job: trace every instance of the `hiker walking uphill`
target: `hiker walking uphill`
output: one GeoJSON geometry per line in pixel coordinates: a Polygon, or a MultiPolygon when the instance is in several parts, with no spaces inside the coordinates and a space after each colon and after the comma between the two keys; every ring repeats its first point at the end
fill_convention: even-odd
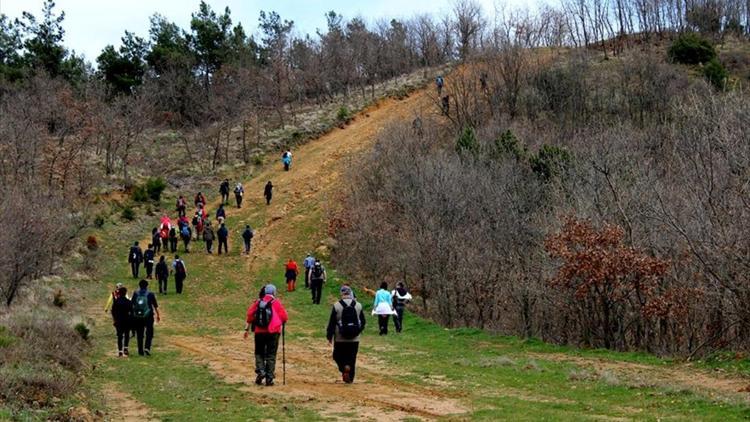
{"type": "Polygon", "coordinates": [[[436,81],[435,82],[438,96],[440,96],[442,94],[442,90],[444,85],[444,80],[442,75],[439,75],[436,79],[436,81]]]}
{"type": "Polygon", "coordinates": [[[379,331],[379,335],[387,335],[388,331],[388,324],[390,316],[396,314],[396,313],[392,305],[392,295],[387,289],[388,287],[386,282],[382,282],[379,289],[376,293],[372,313],[374,315],[378,315],[379,331]]]}
{"type": "Polygon", "coordinates": [[[195,197],[194,200],[194,204],[196,208],[200,208],[202,205],[206,205],[207,203],[206,199],[202,192],[198,192],[195,197]]]}
{"type": "Polygon", "coordinates": [[[256,384],[261,385],[265,379],[266,386],[274,386],[276,357],[280,335],[288,319],[287,311],[276,297],[276,287],[269,283],[264,290],[264,297],[255,301],[248,309],[246,319],[244,338],[246,339],[250,330],[254,331],[255,349],[255,362],[256,384]]]}
{"type": "MultiPolygon", "coordinates": [[[[187,276],[187,271],[185,262],[181,259],[180,259],[179,255],[175,255],[174,262],[173,260],[172,266],[175,276],[175,286],[177,294],[182,294],[183,288],[183,283],[187,276]]],[[[166,293],[166,287],[165,290],[166,293]]]]}
{"type": "Polygon", "coordinates": [[[325,268],[322,265],[320,261],[316,258],[315,262],[309,272],[310,274],[310,283],[312,296],[312,300],[313,304],[320,304],[322,293],[322,288],[327,276],[325,268]]]}
{"type": "Polygon", "coordinates": [[[178,239],[178,235],[177,228],[173,227],[170,227],[169,232],[168,238],[169,242],[169,250],[172,254],[173,253],[177,251],[178,239]]]}
{"type": "Polygon", "coordinates": [[[290,257],[285,267],[285,276],[287,284],[287,291],[291,292],[295,291],[296,285],[296,279],[299,272],[298,266],[296,262],[290,257]]]}
{"type": "Polygon", "coordinates": [[[229,198],[230,186],[229,181],[228,179],[224,179],[224,180],[220,185],[219,191],[221,195],[222,199],[221,200],[222,205],[230,203],[229,202],[229,198]]]}
{"type": "Polygon", "coordinates": [[[178,217],[182,217],[186,215],[186,206],[187,204],[185,198],[181,195],[180,195],[176,202],[176,210],[178,213],[178,217]]]}
{"type": "Polygon", "coordinates": [[[229,232],[224,223],[223,222],[217,232],[218,239],[219,245],[218,254],[221,255],[222,251],[222,246],[226,255],[228,252],[228,242],[229,232]]]}
{"type": "Polygon", "coordinates": [[[234,189],[234,193],[236,201],[237,207],[237,208],[241,208],[241,206],[244,194],[244,189],[241,183],[237,183],[234,189]]]}
{"type": "Polygon", "coordinates": [[[285,171],[289,171],[292,161],[292,154],[290,150],[286,150],[282,155],[282,163],[285,171]]]}
{"type": "Polygon", "coordinates": [[[360,335],[365,329],[366,321],[362,305],[355,300],[351,288],[343,285],[340,290],[341,299],[333,305],[327,328],[326,336],[329,343],[333,345],[333,358],[341,372],[343,381],[348,384],[353,383],[355,377],[356,361],[359,347],[360,335]]]}
{"type": "Polygon", "coordinates": [[[221,204],[217,210],[216,213],[216,219],[220,225],[226,218],[226,211],[223,204],[221,204]]]}
{"type": "Polygon", "coordinates": [[[144,265],[146,272],[146,278],[151,279],[153,274],[153,270],[155,262],[155,252],[152,244],[149,244],[147,249],[144,253],[143,257],[144,261],[144,265]]]}
{"type": "Polygon", "coordinates": [[[161,248],[161,235],[159,229],[156,227],[152,229],[152,246],[155,253],[159,252],[161,248]]]}
{"type": "Polygon", "coordinates": [[[249,254],[251,249],[251,243],[254,236],[254,233],[250,226],[251,225],[246,225],[246,227],[242,234],[242,236],[244,244],[244,252],[245,254],[249,254]]]}
{"type": "Polygon", "coordinates": [[[139,290],[134,293],[131,300],[132,304],[133,326],[136,332],[138,351],[139,356],[150,356],[152,343],[154,334],[154,322],[160,322],[160,317],[156,295],[148,290],[148,281],[142,279],[139,283],[139,290]],[[145,345],[144,342],[144,333],[145,335],[145,345]]]}
{"type": "Polygon", "coordinates": [[[132,316],[133,310],[131,300],[127,298],[127,288],[120,286],[118,289],[116,298],[113,302],[111,312],[116,333],[118,353],[118,357],[128,356],[128,350],[130,335],[132,316]]]}
{"type": "Polygon", "coordinates": [[[192,238],[192,232],[190,228],[189,224],[183,224],[180,231],[180,234],[184,244],[185,252],[189,254],[189,245],[192,238]]]}
{"type": "Polygon", "coordinates": [[[159,261],[156,266],[155,271],[155,275],[157,279],[159,287],[159,293],[167,295],[167,287],[168,279],[170,272],[164,255],[161,255],[159,261]]]}
{"type": "Polygon", "coordinates": [[[306,258],[304,259],[303,264],[305,271],[305,288],[308,289],[310,288],[309,278],[310,274],[310,270],[311,270],[315,262],[315,260],[310,253],[308,253],[306,258]]]}
{"type": "Polygon", "coordinates": [[[203,240],[205,241],[207,253],[212,254],[212,247],[215,235],[212,227],[210,221],[207,221],[203,233],[203,240]]]}
{"type": "Polygon", "coordinates": [[[143,253],[137,241],[136,241],[130,249],[129,252],[128,261],[131,265],[131,270],[133,278],[139,278],[139,270],[140,266],[143,261],[143,253]]]}
{"type": "Polygon", "coordinates": [[[412,296],[408,292],[405,287],[403,282],[398,282],[396,288],[391,292],[393,309],[394,307],[396,314],[394,317],[394,323],[397,334],[401,332],[403,328],[403,318],[406,304],[412,300],[412,296]]]}
{"type": "Polygon", "coordinates": [[[117,282],[114,289],[108,296],[108,299],[106,304],[104,308],[104,313],[109,313],[115,300],[116,300],[119,295],[119,289],[123,287],[123,283],[121,283],[117,282]]]}
{"type": "Polygon", "coordinates": [[[271,182],[272,181],[268,181],[264,188],[264,196],[266,200],[267,205],[271,205],[270,204],[272,198],[273,190],[273,186],[271,182]]]}

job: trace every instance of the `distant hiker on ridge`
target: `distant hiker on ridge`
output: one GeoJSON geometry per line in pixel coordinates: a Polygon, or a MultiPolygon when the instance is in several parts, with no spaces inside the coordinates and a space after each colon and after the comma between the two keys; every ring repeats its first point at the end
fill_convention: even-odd
{"type": "Polygon", "coordinates": [[[268,181],[264,188],[264,196],[266,200],[267,205],[271,205],[270,204],[272,197],[273,190],[273,186],[271,181],[268,181]]]}

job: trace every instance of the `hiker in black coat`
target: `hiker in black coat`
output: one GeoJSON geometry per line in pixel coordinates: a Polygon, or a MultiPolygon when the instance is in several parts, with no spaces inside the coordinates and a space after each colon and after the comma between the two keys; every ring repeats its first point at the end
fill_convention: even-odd
{"type": "Polygon", "coordinates": [[[251,245],[252,238],[254,237],[254,233],[250,226],[246,224],[246,227],[242,234],[242,236],[244,244],[244,251],[245,255],[250,253],[251,245]]]}
{"type": "Polygon", "coordinates": [[[117,339],[118,355],[119,357],[128,356],[128,348],[130,335],[132,312],[132,306],[131,302],[127,297],[127,289],[124,287],[119,287],[117,295],[113,302],[111,312],[113,319],[113,324],[116,330],[117,339]]]}
{"type": "Polygon", "coordinates": [[[165,260],[165,256],[162,255],[159,261],[156,266],[155,270],[155,274],[158,281],[160,294],[167,294],[167,283],[169,275],[169,269],[166,261],[165,260]]]}
{"type": "Polygon", "coordinates": [[[269,182],[265,185],[264,192],[264,196],[268,205],[270,205],[270,204],[272,197],[273,186],[271,181],[267,181],[269,182]]]}
{"type": "Polygon", "coordinates": [[[221,255],[222,251],[222,246],[225,253],[228,254],[228,239],[229,233],[224,223],[222,223],[217,233],[219,244],[218,254],[221,255]]]}
{"type": "Polygon", "coordinates": [[[222,199],[222,204],[228,204],[229,202],[229,197],[230,187],[228,179],[226,179],[221,183],[220,188],[220,192],[222,199]]]}
{"type": "Polygon", "coordinates": [[[146,279],[152,279],[153,270],[155,262],[155,253],[153,249],[153,245],[149,244],[147,249],[144,253],[143,260],[144,258],[144,265],[146,272],[146,279]]]}
{"type": "Polygon", "coordinates": [[[133,278],[138,278],[140,265],[143,261],[143,253],[136,240],[131,248],[129,252],[128,261],[131,265],[131,269],[133,278]]]}

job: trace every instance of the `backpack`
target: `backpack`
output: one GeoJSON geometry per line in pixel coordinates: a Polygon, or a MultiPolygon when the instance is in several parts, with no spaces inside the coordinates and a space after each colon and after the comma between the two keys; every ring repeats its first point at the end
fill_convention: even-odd
{"type": "Polygon", "coordinates": [[[185,267],[182,261],[177,261],[175,264],[175,268],[176,274],[181,276],[185,275],[185,267]]]}
{"type": "Polygon", "coordinates": [[[132,300],[133,306],[133,317],[140,319],[145,319],[151,316],[152,310],[148,298],[148,291],[144,294],[136,294],[132,300]]]}
{"type": "Polygon", "coordinates": [[[189,227],[186,225],[184,226],[183,226],[181,230],[181,234],[186,237],[190,237],[191,234],[190,231],[189,227]]]}
{"type": "Polygon", "coordinates": [[[319,265],[317,266],[313,266],[311,273],[312,275],[311,279],[320,280],[323,278],[323,267],[319,265]]]}
{"type": "Polygon", "coordinates": [[[347,305],[342,299],[339,303],[340,303],[343,308],[340,319],[338,322],[339,334],[345,339],[353,339],[359,335],[361,331],[360,326],[359,316],[356,309],[356,301],[352,300],[351,304],[347,305]]]}
{"type": "Polygon", "coordinates": [[[253,323],[255,327],[264,328],[268,328],[271,322],[273,314],[272,308],[272,304],[275,300],[273,299],[267,302],[260,300],[255,312],[253,323]]]}
{"type": "Polygon", "coordinates": [[[172,227],[169,232],[169,236],[173,238],[175,238],[177,237],[177,233],[175,228],[173,227],[172,227]]]}

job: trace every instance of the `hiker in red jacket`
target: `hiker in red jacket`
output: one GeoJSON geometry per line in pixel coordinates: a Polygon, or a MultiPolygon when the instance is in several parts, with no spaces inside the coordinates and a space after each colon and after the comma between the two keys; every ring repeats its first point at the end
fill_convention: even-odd
{"type": "Polygon", "coordinates": [[[296,262],[291,258],[290,258],[285,266],[285,276],[287,284],[287,291],[291,292],[295,291],[296,285],[296,279],[299,272],[298,266],[296,262]]]}
{"type": "Polygon", "coordinates": [[[260,386],[265,378],[266,387],[274,385],[275,366],[279,340],[283,325],[287,322],[288,318],[287,312],[279,300],[275,298],[276,288],[272,283],[265,286],[265,296],[261,299],[256,300],[248,309],[244,336],[246,340],[251,327],[254,333],[255,348],[256,384],[260,386]]]}

